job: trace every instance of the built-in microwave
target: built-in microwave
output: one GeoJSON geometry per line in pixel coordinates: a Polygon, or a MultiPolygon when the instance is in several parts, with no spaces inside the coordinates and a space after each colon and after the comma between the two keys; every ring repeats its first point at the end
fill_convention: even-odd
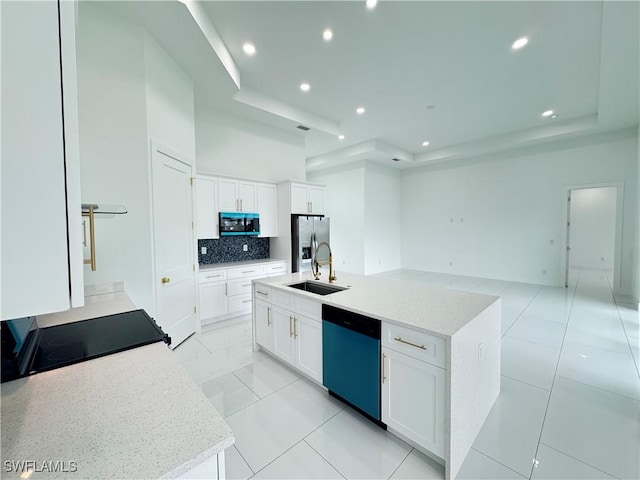
{"type": "Polygon", "coordinates": [[[260,233],[259,214],[255,213],[223,212],[219,212],[219,232],[220,236],[247,235],[259,235],[260,233]]]}

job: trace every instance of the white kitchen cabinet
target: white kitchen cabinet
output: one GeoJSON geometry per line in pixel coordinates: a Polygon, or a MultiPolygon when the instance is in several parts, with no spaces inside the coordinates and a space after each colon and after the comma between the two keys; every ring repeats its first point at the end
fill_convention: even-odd
{"type": "Polygon", "coordinates": [[[267,265],[267,276],[271,277],[274,276],[282,275],[286,273],[286,262],[279,262],[267,265]]]}
{"type": "Polygon", "coordinates": [[[216,282],[199,285],[200,305],[200,319],[206,319],[227,314],[228,310],[227,304],[226,287],[226,281],[216,282]]]}
{"type": "Polygon", "coordinates": [[[324,209],[324,187],[318,185],[295,183],[291,182],[290,187],[291,213],[296,214],[322,214],[324,209]]]}
{"type": "Polygon", "coordinates": [[[218,214],[218,210],[216,206],[217,200],[216,188],[217,184],[217,179],[213,178],[205,178],[195,177],[195,184],[196,205],[195,212],[195,225],[196,235],[198,239],[219,239],[218,214]]]}
{"type": "Polygon", "coordinates": [[[275,237],[278,235],[277,226],[277,189],[275,185],[271,184],[257,184],[257,208],[260,218],[260,237],[275,237]]]}
{"type": "Polygon", "coordinates": [[[75,2],[52,2],[3,2],[1,20],[2,116],[3,120],[1,149],[2,165],[2,248],[0,261],[2,267],[1,318],[8,319],[61,311],[84,304],[82,241],[75,38],[75,2]]]}
{"type": "Polygon", "coordinates": [[[261,311],[254,316],[255,328],[255,342],[265,349],[288,363],[313,380],[322,383],[322,336],[321,303],[308,299],[304,299],[280,290],[269,290],[262,285],[255,285],[255,305],[260,305],[261,311]],[[265,306],[270,308],[268,314],[263,313],[265,306]],[[272,329],[269,333],[266,329],[265,323],[272,329]],[[264,315],[269,315],[266,321],[264,315]]]}
{"type": "Polygon", "coordinates": [[[422,446],[441,458],[445,458],[445,370],[428,363],[383,346],[382,373],[382,420],[387,426],[422,446]]]}
{"type": "Polygon", "coordinates": [[[257,212],[257,184],[253,182],[222,177],[218,179],[218,203],[219,211],[226,212],[257,212]]]}
{"type": "Polygon", "coordinates": [[[273,315],[274,339],[272,352],[283,360],[294,366],[296,358],[294,332],[294,317],[292,312],[278,307],[273,307],[273,315]]]}
{"type": "Polygon", "coordinates": [[[294,336],[297,341],[296,348],[296,357],[295,366],[301,371],[311,378],[321,383],[322,381],[322,322],[298,314],[294,316],[295,332],[294,336]]]}

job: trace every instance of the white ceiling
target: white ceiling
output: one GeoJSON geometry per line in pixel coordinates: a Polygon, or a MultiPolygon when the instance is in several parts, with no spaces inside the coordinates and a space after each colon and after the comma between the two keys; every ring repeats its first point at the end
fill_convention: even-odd
{"type": "Polygon", "coordinates": [[[102,6],[146,28],[194,80],[197,101],[305,136],[308,169],[313,170],[365,159],[376,160],[400,168],[494,152],[558,139],[638,125],[640,97],[639,3],[610,1],[496,2],[380,1],[375,9],[367,10],[364,1],[210,1],[197,4],[148,0],[136,2],[104,2],[102,6]],[[228,52],[239,76],[239,88],[221,59],[228,52]],[[520,36],[528,36],[529,44],[520,51],[511,51],[511,43],[520,36]],[[255,44],[257,52],[252,58],[243,53],[242,44],[248,40],[255,44]],[[326,27],[333,29],[334,39],[325,43],[321,34],[326,27]],[[543,110],[553,109],[560,115],[555,120],[540,116],[543,110]],[[298,88],[301,82],[310,82],[311,90],[305,94],[298,88]],[[312,129],[304,134],[294,128],[301,123],[312,129]],[[355,109],[362,104],[366,109],[365,115],[357,115],[355,109]],[[216,44],[216,34],[223,43],[222,51],[216,44]],[[393,156],[404,161],[391,162],[393,156]]]}

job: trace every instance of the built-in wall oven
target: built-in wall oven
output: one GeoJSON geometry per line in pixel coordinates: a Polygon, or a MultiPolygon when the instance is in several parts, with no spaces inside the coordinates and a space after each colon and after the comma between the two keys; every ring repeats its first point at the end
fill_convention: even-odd
{"type": "Polygon", "coordinates": [[[322,308],[323,364],[323,384],[332,396],[336,397],[355,408],[386,430],[386,425],[381,422],[381,382],[380,378],[381,358],[381,324],[379,320],[324,304],[322,308]]]}

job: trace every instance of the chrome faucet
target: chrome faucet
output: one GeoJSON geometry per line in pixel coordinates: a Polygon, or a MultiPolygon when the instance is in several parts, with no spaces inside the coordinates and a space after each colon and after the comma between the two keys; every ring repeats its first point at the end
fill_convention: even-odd
{"type": "Polygon", "coordinates": [[[319,280],[321,274],[320,270],[320,266],[329,264],[329,282],[331,283],[337,279],[334,272],[333,267],[333,261],[331,249],[327,242],[322,242],[315,247],[314,252],[312,263],[312,272],[314,276],[315,280],[319,280]],[[329,259],[325,261],[321,261],[317,260],[317,253],[322,246],[326,246],[329,251],[329,259]]]}

